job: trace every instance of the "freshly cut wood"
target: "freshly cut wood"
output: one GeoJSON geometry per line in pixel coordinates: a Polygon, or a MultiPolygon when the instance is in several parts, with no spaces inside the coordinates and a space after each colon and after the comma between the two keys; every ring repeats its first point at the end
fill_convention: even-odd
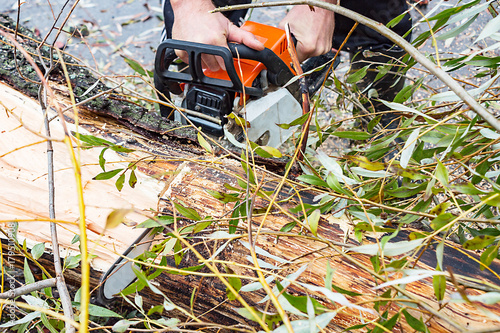
{"type": "MultiPolygon", "coordinates": [[[[293,280],[285,291],[291,296],[309,295],[329,311],[337,312],[325,331],[336,332],[360,324],[381,319],[372,310],[377,300],[380,314],[387,310],[387,318],[402,314],[404,308],[416,318],[422,318],[430,332],[493,331],[500,328],[500,304],[464,303],[451,299],[457,290],[470,297],[494,290],[499,283],[500,265],[497,259],[484,271],[479,270],[477,253],[455,251],[452,244],[446,245],[443,268],[453,272],[453,278],[447,281],[444,302],[436,301],[431,275],[423,273],[419,280],[397,286],[378,288],[383,282],[402,278],[400,274],[374,273],[369,256],[348,251],[355,242],[349,239],[352,223],[345,217],[320,216],[317,236],[290,210],[303,202],[311,203],[316,195],[326,193],[289,180],[280,186],[282,178],[268,170],[283,171],[286,162],[279,160],[260,160],[261,166],[255,168],[255,178],[263,191],[254,196],[255,188],[246,183],[246,172],[234,154],[215,149],[211,155],[196,144],[196,132],[162,120],[156,113],[125,101],[65,56],[70,72],[71,84],[78,103],[91,96],[100,96],[77,108],[78,116],[73,113],[64,76],[59,65],[50,74],[50,85],[56,96],[49,104],[57,103],[65,111],[65,118],[71,131],[109,141],[104,146],[88,149],[77,149],[84,194],[89,247],[93,257],[91,282],[93,289],[98,287],[100,277],[131,244],[144,229],[135,227],[150,217],[161,215],[173,216],[175,220],[157,238],[157,244],[190,226],[199,225],[209,220],[214,222],[197,233],[185,232],[182,258],[169,251],[163,253],[165,260],[156,262],[163,272],[151,282],[174,303],[191,311],[202,320],[222,325],[251,324],[234,309],[243,307],[238,300],[229,300],[221,275],[231,271],[241,277],[244,286],[256,281],[258,270],[270,281],[272,277],[284,284],[293,280]],[[235,209],[245,212],[234,201],[236,193],[241,204],[247,186],[252,200],[251,218],[238,218],[235,209]],[[124,209],[128,211],[123,223],[114,228],[105,228],[110,212],[124,209]],[[122,169],[113,179],[93,180],[101,172],[102,157],[106,160],[105,171],[122,169]],[[326,276],[332,276],[336,291],[349,290],[347,295],[324,289],[326,276]],[[116,187],[117,179],[124,170],[127,178],[121,192],[116,187]],[[132,164],[135,168],[136,183],[133,189],[128,184],[132,164]],[[250,239],[257,250],[258,263],[251,259],[250,239]],[[101,155],[108,145],[120,145],[132,151],[108,149],[101,155]],[[297,223],[290,231],[281,231],[291,223],[297,223]],[[276,193],[270,212],[265,210],[276,193]],[[393,287],[389,297],[383,292],[393,287]]],[[[5,239],[12,221],[18,222],[18,241],[26,241],[29,249],[41,241],[50,249],[46,141],[42,113],[36,98],[39,86],[27,82],[17,72],[17,67],[33,80],[37,79],[28,63],[18,52],[16,65],[10,42],[0,38],[0,99],[0,223],[3,250],[8,250],[11,240],[5,239]]],[[[66,146],[62,142],[64,135],[59,118],[55,117],[50,126],[54,148],[56,201],[55,206],[61,257],[78,254],[78,242],[73,241],[78,233],[79,211],[73,165],[66,146]]],[[[242,299],[256,309],[270,313],[276,311],[262,288],[251,288],[240,292],[242,299]]],[[[410,267],[432,272],[436,266],[436,253],[429,247],[424,253],[406,253],[410,267]]],[[[19,41],[35,56],[37,44],[33,33],[19,26],[19,41]]],[[[148,289],[143,289],[145,308],[162,303],[164,299],[148,289]]],[[[81,278],[78,267],[64,270],[65,280],[77,287],[81,278]]],[[[0,29],[14,35],[14,22],[0,14],[0,29]]],[[[53,253],[48,251],[38,261],[50,272],[53,253]]],[[[391,330],[398,332],[414,331],[405,319],[391,330]]],[[[24,257],[14,255],[17,265],[23,266],[24,257]]],[[[393,241],[406,239],[407,235],[401,232],[393,241]]],[[[80,143],[72,136],[75,148],[80,143]]],[[[42,47],[42,54],[47,56],[47,49],[42,47]]],[[[280,303],[285,307],[286,301],[280,297],[280,303]]],[[[51,108],[49,118],[56,116],[51,108]]],[[[365,244],[377,244],[374,239],[365,244]]],[[[292,319],[300,318],[294,313],[292,319]]]]}
{"type": "MultiPolygon", "coordinates": [[[[93,274],[103,273],[142,231],[133,227],[157,213],[174,214],[173,201],[195,210],[203,218],[209,216],[217,222],[191,239],[193,246],[211,266],[223,273],[226,267],[238,275],[249,277],[242,285],[255,281],[255,264],[249,259],[247,219],[242,219],[235,234],[228,236],[228,221],[235,203],[223,203],[208,192],[228,193],[226,184],[236,187],[246,177],[241,163],[231,157],[207,154],[192,145],[187,152],[181,145],[167,145],[146,139],[122,126],[112,119],[98,116],[83,108],[79,108],[80,127],[71,130],[97,137],[135,150],[128,154],[105,151],[106,170],[126,168],[130,161],[137,161],[137,183],[133,189],[126,185],[118,192],[114,180],[92,180],[103,171],[99,165],[100,149],[79,149],[79,158],[83,180],[90,248],[95,257],[92,261],[93,274]],[[113,229],[105,229],[107,215],[115,209],[132,209],[125,222],[113,229]],[[228,238],[221,237],[223,231],[228,238]]],[[[327,308],[339,311],[326,330],[333,332],[377,318],[371,312],[373,301],[385,291],[373,289],[382,282],[370,273],[372,266],[367,255],[345,252],[349,244],[342,246],[349,222],[345,217],[337,219],[330,216],[321,216],[317,238],[298,224],[292,232],[282,233],[280,228],[296,219],[288,210],[298,202],[290,188],[286,187],[276,196],[283,210],[275,206],[264,220],[263,213],[256,213],[251,220],[252,237],[257,248],[263,250],[258,255],[261,267],[266,277],[274,274],[283,277],[303,269],[297,281],[304,285],[291,284],[286,291],[294,295],[310,295],[327,308]],[[333,285],[361,295],[345,297],[344,305],[330,301],[331,295],[323,293],[328,264],[334,270],[333,285]]],[[[32,246],[40,241],[50,245],[48,216],[47,161],[42,116],[37,102],[2,83],[0,87],[1,104],[0,115],[0,220],[5,231],[8,221],[19,221],[18,239],[32,246]]],[[[410,311],[417,318],[422,316],[431,332],[451,332],[489,329],[500,326],[500,305],[483,305],[451,302],[450,295],[456,286],[447,281],[445,302],[440,304],[435,300],[431,276],[406,285],[405,291],[416,308],[410,311]]],[[[152,282],[175,303],[189,309],[194,291],[193,311],[203,320],[229,325],[245,321],[234,309],[240,307],[239,301],[227,301],[225,285],[205,267],[198,275],[177,275],[164,272],[152,282]]],[[[62,258],[76,252],[78,246],[70,241],[78,234],[77,222],[79,218],[73,168],[65,145],[60,140],[64,137],[59,120],[54,120],[51,125],[56,171],[56,210],[62,258]]],[[[451,269],[458,281],[464,282],[465,277],[475,278],[477,283],[498,284],[497,274],[500,270],[498,262],[492,263],[491,272],[478,270],[477,255],[471,253],[463,254],[446,246],[445,265],[451,269]]],[[[260,290],[239,293],[250,305],[262,310],[266,309],[265,292],[260,290]]],[[[256,178],[264,181],[264,189],[275,191],[281,178],[258,168],[256,178]]],[[[435,267],[435,253],[426,250],[415,267],[430,270],[435,267]]],[[[196,267],[201,261],[189,250],[177,268],[196,267]]],[[[53,84],[62,107],[70,105],[64,87],[53,84]]],[[[304,201],[311,201],[316,192],[293,183],[304,201]]],[[[78,283],[79,269],[67,269],[65,278],[71,283],[78,283]]],[[[158,295],[144,290],[148,295],[144,302],[149,306],[162,302],[158,295]]],[[[392,302],[388,304],[389,317],[401,310],[402,303],[392,302]]],[[[254,209],[267,207],[267,200],[256,197],[254,209]]],[[[410,331],[411,327],[403,320],[393,331],[410,331]]],[[[176,229],[194,222],[179,218],[176,229]]],[[[165,270],[176,268],[174,260],[169,257],[165,270]]],[[[467,289],[468,295],[480,295],[481,291],[467,289]]],[[[74,122],[73,113],[66,113],[67,120],[74,122]]],[[[98,276],[92,276],[93,288],[98,282],[98,276]]],[[[50,256],[43,259],[49,269],[50,256]]],[[[392,298],[404,297],[393,292],[392,298]]],[[[5,238],[1,245],[6,249],[7,243],[5,238]]],[[[402,276],[389,276],[389,281],[402,276]]]]}

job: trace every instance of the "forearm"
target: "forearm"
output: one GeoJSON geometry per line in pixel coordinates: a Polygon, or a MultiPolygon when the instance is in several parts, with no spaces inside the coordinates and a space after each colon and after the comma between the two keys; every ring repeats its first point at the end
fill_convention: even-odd
{"type": "Polygon", "coordinates": [[[176,13],[182,12],[189,13],[197,12],[202,10],[207,12],[215,8],[211,0],[171,0],[170,3],[172,7],[172,10],[176,13]]]}

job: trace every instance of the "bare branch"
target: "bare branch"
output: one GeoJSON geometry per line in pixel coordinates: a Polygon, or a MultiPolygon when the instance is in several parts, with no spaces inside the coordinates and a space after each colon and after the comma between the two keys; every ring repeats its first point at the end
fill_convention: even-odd
{"type": "Polygon", "coordinates": [[[56,287],[57,281],[56,277],[55,278],[47,279],[39,281],[14,289],[8,291],[0,294],[0,299],[13,299],[19,296],[28,294],[32,292],[40,290],[45,288],[49,288],[56,287]]]}

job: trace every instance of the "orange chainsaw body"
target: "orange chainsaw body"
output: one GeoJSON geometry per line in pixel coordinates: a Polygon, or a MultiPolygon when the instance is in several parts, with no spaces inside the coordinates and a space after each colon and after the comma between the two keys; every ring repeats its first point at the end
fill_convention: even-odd
{"type": "MultiPolygon", "coordinates": [[[[291,58],[288,49],[288,45],[285,31],[282,29],[250,21],[246,21],[241,27],[241,28],[254,34],[259,41],[263,43],[265,47],[271,50],[282,59],[284,63],[288,66],[294,75],[296,74],[291,65],[291,58]]],[[[265,65],[255,60],[241,59],[234,57],[234,64],[237,73],[241,81],[245,87],[251,87],[254,81],[262,70],[266,69],[265,65]]],[[[208,77],[225,80],[229,80],[229,78],[226,71],[222,69],[214,72],[209,69],[204,69],[204,74],[208,77]]]]}

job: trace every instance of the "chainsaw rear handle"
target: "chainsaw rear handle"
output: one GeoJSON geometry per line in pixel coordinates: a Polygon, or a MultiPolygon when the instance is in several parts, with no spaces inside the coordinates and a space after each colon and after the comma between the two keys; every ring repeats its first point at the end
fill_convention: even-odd
{"type": "Polygon", "coordinates": [[[267,48],[261,51],[254,50],[243,44],[229,43],[229,49],[224,47],[170,39],[161,43],[158,48],[155,61],[155,72],[158,78],[169,91],[175,94],[179,94],[182,92],[179,82],[213,86],[234,91],[241,92],[244,88],[246,94],[253,96],[262,96],[263,93],[261,89],[253,87],[244,87],[236,72],[233,59],[238,58],[258,61],[264,64],[267,69],[269,82],[278,86],[282,86],[294,77],[294,75],[282,59],[271,50],[267,48]],[[203,54],[219,56],[223,59],[226,69],[230,81],[226,80],[211,78],[204,75],[201,60],[203,54]],[[169,71],[170,66],[176,58],[175,50],[182,50],[188,52],[189,66],[189,72],[177,72],[169,71]]]}

